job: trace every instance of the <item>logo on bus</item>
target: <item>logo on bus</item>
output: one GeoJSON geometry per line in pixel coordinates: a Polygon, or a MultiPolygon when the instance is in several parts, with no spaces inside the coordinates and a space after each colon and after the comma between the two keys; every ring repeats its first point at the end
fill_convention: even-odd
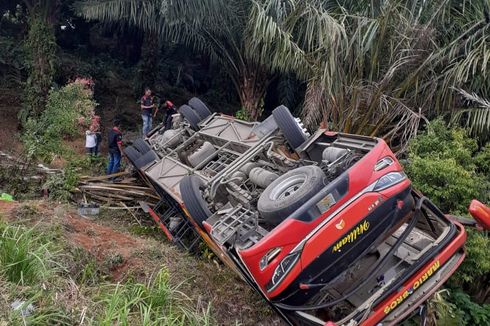
{"type": "Polygon", "coordinates": [[[332,250],[334,253],[340,250],[345,245],[356,241],[357,238],[363,234],[368,230],[370,225],[368,221],[364,220],[364,221],[357,225],[354,229],[338,242],[335,244],[332,250]]]}

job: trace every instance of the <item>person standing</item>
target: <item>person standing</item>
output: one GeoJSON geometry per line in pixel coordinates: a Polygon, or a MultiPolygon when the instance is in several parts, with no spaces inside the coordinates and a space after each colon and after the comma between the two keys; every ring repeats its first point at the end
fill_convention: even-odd
{"type": "Polygon", "coordinates": [[[99,155],[100,145],[102,140],[102,136],[100,128],[100,116],[96,115],[94,115],[91,120],[91,122],[90,129],[94,131],[92,132],[95,132],[96,138],[96,142],[95,151],[94,155],[97,156],[99,155]]]}
{"type": "Polygon", "coordinates": [[[172,102],[168,100],[165,103],[164,107],[165,109],[165,115],[163,123],[164,123],[164,130],[168,130],[172,128],[172,123],[173,117],[171,116],[177,113],[177,112],[176,108],[172,102]]]}
{"type": "Polygon", "coordinates": [[[152,128],[152,118],[156,115],[157,111],[153,96],[150,88],[145,88],[145,92],[140,101],[141,107],[141,112],[143,123],[143,135],[144,137],[149,133],[152,128]],[[155,112],[152,111],[155,109],[155,112]]]}
{"type": "Polygon", "coordinates": [[[96,156],[96,144],[97,146],[96,134],[94,130],[93,126],[90,126],[89,130],[86,130],[85,135],[86,133],[86,141],[85,146],[87,155],[91,157],[96,156]]]}
{"type": "Polygon", "coordinates": [[[119,172],[120,168],[121,158],[123,151],[122,138],[122,134],[120,130],[120,123],[118,120],[114,120],[113,127],[109,132],[108,136],[109,160],[106,173],[108,175],[113,174],[119,172]]]}

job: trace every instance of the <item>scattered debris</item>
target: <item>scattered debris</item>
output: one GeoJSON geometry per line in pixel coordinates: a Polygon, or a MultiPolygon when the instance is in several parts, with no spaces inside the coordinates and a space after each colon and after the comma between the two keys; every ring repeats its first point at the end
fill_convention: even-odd
{"type": "Polygon", "coordinates": [[[22,301],[18,299],[11,304],[11,308],[14,310],[20,310],[20,313],[22,317],[27,317],[31,315],[34,311],[35,309],[33,305],[31,304],[25,305],[26,303],[26,301],[22,301]]]}
{"type": "Polygon", "coordinates": [[[9,194],[3,193],[0,196],[0,200],[3,201],[8,201],[10,202],[14,201],[13,196],[9,194]]]}
{"type": "Polygon", "coordinates": [[[80,203],[78,207],[78,211],[79,215],[84,216],[95,216],[99,214],[100,210],[100,206],[96,203],[91,202],[89,203],[80,203]]]}
{"type": "Polygon", "coordinates": [[[62,169],[55,169],[47,167],[42,164],[32,165],[31,162],[22,159],[18,157],[15,157],[0,150],[0,165],[4,167],[17,167],[15,168],[23,167],[26,171],[33,172],[28,174],[37,174],[35,175],[29,175],[28,178],[41,179],[45,175],[55,174],[62,173],[62,169]]]}
{"type": "Polygon", "coordinates": [[[82,194],[85,202],[89,199],[94,202],[105,206],[104,208],[116,209],[117,208],[130,210],[134,208],[140,208],[139,202],[143,201],[152,206],[158,202],[159,198],[153,189],[147,186],[142,186],[138,179],[133,177],[127,172],[121,172],[112,175],[93,177],[81,176],[79,185],[76,190],[82,194]],[[120,178],[117,182],[111,181],[115,178],[120,178]]]}

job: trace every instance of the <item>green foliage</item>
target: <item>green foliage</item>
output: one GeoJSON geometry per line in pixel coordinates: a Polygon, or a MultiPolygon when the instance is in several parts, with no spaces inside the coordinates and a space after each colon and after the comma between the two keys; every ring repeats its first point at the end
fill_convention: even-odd
{"type": "Polygon", "coordinates": [[[152,90],[155,86],[155,83],[157,79],[158,73],[159,54],[160,46],[158,36],[152,33],[148,32],[145,33],[143,42],[142,49],[141,59],[138,65],[137,70],[138,78],[135,79],[135,94],[141,95],[145,87],[150,87],[152,90]]]}
{"type": "MultiPolygon", "coordinates": [[[[465,130],[458,128],[448,128],[442,119],[437,119],[430,124],[427,131],[413,139],[409,146],[407,172],[415,187],[424,193],[446,213],[467,215],[467,208],[471,200],[476,198],[484,202],[489,200],[490,179],[489,168],[490,146],[486,146],[477,153],[478,147],[476,141],[468,136],[465,130]]],[[[468,230],[468,238],[466,244],[467,256],[458,270],[450,280],[450,284],[461,287],[477,302],[485,302],[490,278],[490,238],[484,233],[468,230]]],[[[456,313],[466,318],[467,311],[456,313]]],[[[477,308],[477,303],[473,303],[467,306],[477,308]]],[[[451,295],[450,300],[457,300],[451,295]]],[[[456,307],[460,308],[458,303],[456,307]]]]}
{"type": "Polygon", "coordinates": [[[476,141],[468,137],[465,131],[459,128],[447,128],[444,122],[440,119],[432,122],[426,132],[416,137],[409,145],[409,163],[406,167],[407,172],[416,188],[420,190],[439,206],[444,212],[461,213],[465,212],[471,200],[475,198],[485,201],[487,198],[490,181],[488,174],[484,174],[484,170],[489,167],[485,159],[488,154],[486,149],[475,157],[477,146],[476,141]]]}
{"type": "MultiPolygon", "coordinates": [[[[457,309],[460,323],[457,325],[466,325],[470,326],[477,325],[490,325],[490,305],[486,304],[480,305],[473,302],[468,294],[463,292],[459,289],[455,289],[451,290],[451,294],[448,299],[457,309]]],[[[445,323],[440,325],[446,325],[445,323]]]]}
{"type": "Polygon", "coordinates": [[[72,198],[72,193],[79,183],[80,174],[96,175],[104,173],[107,163],[107,159],[101,156],[97,157],[88,156],[76,157],[74,154],[68,157],[68,161],[61,173],[53,174],[49,175],[42,188],[48,190],[50,199],[61,201],[67,201],[72,198]]]}
{"type": "Polygon", "coordinates": [[[30,118],[26,121],[25,129],[22,139],[29,157],[38,158],[46,161],[50,161],[57,155],[66,154],[67,149],[62,144],[63,139],[82,135],[83,131],[79,125],[79,119],[88,120],[97,104],[93,101],[91,91],[84,89],[83,85],[79,83],[73,83],[65,86],[58,90],[51,90],[45,110],[38,119],[30,118]]]}
{"type": "Polygon", "coordinates": [[[29,19],[29,30],[27,38],[25,42],[25,46],[28,57],[29,74],[26,85],[24,99],[24,107],[20,114],[21,121],[26,122],[28,117],[37,117],[44,111],[49,90],[52,84],[55,72],[56,60],[56,43],[54,33],[54,28],[45,19],[34,14],[29,19]]]}
{"type": "Polygon", "coordinates": [[[482,174],[488,176],[490,176],[490,143],[487,143],[477,154],[475,158],[475,163],[477,166],[478,171],[482,174]]]}
{"type": "Polygon", "coordinates": [[[35,180],[25,180],[24,178],[28,173],[30,169],[30,164],[16,164],[12,166],[0,166],[0,182],[3,191],[12,194],[16,199],[25,198],[32,198],[34,193],[38,191],[33,189],[38,186],[36,182],[32,182],[35,180]]]}
{"type": "Polygon", "coordinates": [[[488,304],[479,305],[472,301],[468,294],[460,290],[462,289],[445,289],[435,293],[428,303],[429,313],[428,317],[432,322],[431,324],[449,326],[462,326],[485,325],[490,325],[490,305],[488,304]]]}
{"type": "MultiPolygon", "coordinates": [[[[349,1],[284,0],[253,1],[248,26],[251,40],[247,52],[256,61],[283,73],[293,72],[307,84],[303,110],[304,122],[313,128],[323,121],[329,123],[337,130],[370,135],[379,135],[403,145],[407,140],[416,135],[420,123],[424,118],[453,111],[461,102],[455,103],[455,98],[459,98],[453,87],[469,89],[485,97],[490,93],[490,84],[488,76],[490,25],[485,22],[484,14],[488,9],[488,0],[460,1],[374,1],[369,0],[349,1]]],[[[487,111],[474,115],[481,122],[490,116],[487,111]]]]}
{"type": "Polygon", "coordinates": [[[82,286],[95,286],[104,280],[103,279],[101,271],[94,255],[93,255],[84,249],[79,247],[73,247],[69,248],[67,256],[65,265],[67,266],[66,274],[74,280],[78,284],[82,286]]]}
{"type": "Polygon", "coordinates": [[[452,121],[463,125],[468,128],[471,134],[476,136],[485,141],[490,140],[490,101],[481,97],[474,93],[472,94],[460,89],[456,89],[467,103],[464,108],[460,109],[453,114],[452,121]]]}
{"type": "MultiPolygon", "coordinates": [[[[145,284],[132,281],[115,284],[108,283],[107,278],[102,275],[95,257],[83,248],[75,248],[65,243],[65,239],[57,234],[58,228],[39,229],[39,225],[29,229],[22,226],[11,226],[0,222],[0,289],[2,296],[0,304],[0,325],[70,325],[79,324],[81,315],[85,325],[189,325],[212,325],[209,308],[203,310],[193,308],[188,298],[178,290],[178,286],[172,285],[168,270],[163,268],[145,284]],[[29,316],[22,316],[20,310],[14,311],[7,307],[15,300],[23,301],[21,310],[32,304],[35,308],[29,316]],[[64,248],[64,254],[60,254],[59,248],[64,248]]],[[[116,265],[122,263],[122,256],[116,254],[110,257],[111,264],[116,265]]]]}
{"type": "Polygon", "coordinates": [[[151,236],[156,238],[160,238],[161,234],[161,230],[158,227],[158,226],[153,223],[150,225],[133,225],[129,226],[129,232],[132,234],[140,236],[151,236]]]}
{"type": "Polygon", "coordinates": [[[457,271],[451,278],[449,284],[453,287],[460,287],[467,293],[471,295],[473,300],[478,303],[486,302],[489,298],[488,288],[490,283],[490,238],[487,234],[477,231],[472,230],[467,228],[468,236],[465,246],[467,254],[465,259],[457,271]]]}
{"type": "Polygon", "coordinates": [[[1,223],[0,226],[0,274],[3,274],[8,281],[25,285],[30,285],[45,280],[52,270],[53,259],[52,244],[40,235],[34,232],[34,229],[26,229],[22,227],[14,227],[1,223]]]}
{"type": "Polygon", "coordinates": [[[0,74],[3,78],[0,78],[0,85],[8,88],[19,87],[23,81],[26,68],[26,54],[24,48],[20,45],[18,41],[13,38],[9,37],[0,36],[0,74]]]}
{"type": "Polygon", "coordinates": [[[251,119],[249,115],[246,110],[242,107],[241,109],[234,113],[236,118],[241,120],[250,121],[251,119]]]}
{"type": "MultiPolygon", "coordinates": [[[[95,1],[78,1],[75,7],[86,19],[99,19],[105,22],[127,23],[172,43],[181,43],[198,52],[207,56],[227,74],[229,83],[233,85],[243,107],[254,120],[260,116],[260,101],[263,97],[271,79],[270,69],[264,64],[258,64],[247,52],[253,37],[246,26],[250,17],[251,1],[235,0],[212,0],[204,1],[182,0],[146,0],[143,6],[139,0],[120,1],[114,0],[101,2],[95,1]]],[[[277,6],[277,12],[281,11],[281,6],[277,6]]]]}
{"type": "Polygon", "coordinates": [[[136,283],[117,284],[116,286],[112,286],[101,288],[102,292],[101,305],[104,307],[97,320],[97,325],[133,324],[137,321],[144,325],[210,325],[211,321],[209,315],[209,311],[205,311],[202,315],[195,312],[188,308],[185,301],[176,299],[180,294],[175,287],[171,286],[169,280],[169,274],[166,268],[162,268],[156,276],[146,284],[136,283]]]}
{"type": "MultiPolygon", "coordinates": [[[[468,234],[468,238],[466,242],[467,254],[464,262],[458,270],[453,280],[460,284],[463,283],[471,284],[473,282],[479,284],[487,277],[490,275],[490,238],[486,235],[484,233],[467,229],[468,234]]],[[[481,284],[483,286],[488,286],[488,284],[481,284]]]]}
{"type": "Polygon", "coordinates": [[[449,290],[444,289],[435,293],[432,297],[428,302],[428,318],[433,322],[428,324],[430,325],[459,326],[463,325],[463,313],[453,302],[449,302],[447,298],[450,294],[449,290]]]}
{"type": "Polygon", "coordinates": [[[69,164],[60,174],[55,174],[49,175],[46,181],[43,186],[43,189],[49,189],[49,198],[60,201],[67,201],[73,197],[71,193],[77,185],[79,180],[79,175],[76,170],[73,166],[69,164]]]}
{"type": "Polygon", "coordinates": [[[468,171],[454,159],[450,158],[445,159],[435,157],[431,159],[415,156],[410,158],[410,165],[406,168],[412,181],[422,193],[426,195],[445,212],[453,211],[459,213],[465,212],[471,200],[478,197],[481,193],[479,179],[477,175],[472,171],[468,171]]]}

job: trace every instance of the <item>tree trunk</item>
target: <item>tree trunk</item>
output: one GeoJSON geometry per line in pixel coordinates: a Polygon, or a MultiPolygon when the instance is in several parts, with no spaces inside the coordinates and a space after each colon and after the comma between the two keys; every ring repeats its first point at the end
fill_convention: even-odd
{"type": "Polygon", "coordinates": [[[240,77],[239,92],[240,101],[243,109],[246,113],[249,119],[253,121],[258,119],[262,113],[263,109],[263,97],[264,97],[268,86],[270,82],[270,78],[268,72],[262,67],[257,67],[250,63],[250,66],[242,70],[243,72],[240,77]]]}
{"type": "Polygon", "coordinates": [[[30,67],[28,79],[26,84],[24,108],[21,117],[22,122],[26,121],[27,117],[38,117],[44,111],[49,91],[52,85],[55,72],[56,58],[56,44],[54,30],[53,26],[46,17],[36,13],[31,13],[28,21],[29,25],[29,32],[25,44],[29,59],[28,63],[30,67]]]}
{"type": "Polygon", "coordinates": [[[143,42],[141,50],[141,57],[139,65],[140,75],[140,80],[141,86],[138,92],[142,91],[144,87],[150,87],[152,90],[155,86],[157,78],[158,68],[159,50],[160,48],[158,36],[150,32],[146,32],[144,36],[143,42]]]}
{"type": "Polygon", "coordinates": [[[327,113],[327,108],[326,104],[327,100],[325,92],[325,89],[321,83],[321,82],[313,80],[307,84],[307,88],[305,94],[305,98],[303,106],[302,119],[306,126],[312,129],[316,129],[319,124],[323,122],[323,125],[328,126],[330,121],[329,117],[327,113]]]}

